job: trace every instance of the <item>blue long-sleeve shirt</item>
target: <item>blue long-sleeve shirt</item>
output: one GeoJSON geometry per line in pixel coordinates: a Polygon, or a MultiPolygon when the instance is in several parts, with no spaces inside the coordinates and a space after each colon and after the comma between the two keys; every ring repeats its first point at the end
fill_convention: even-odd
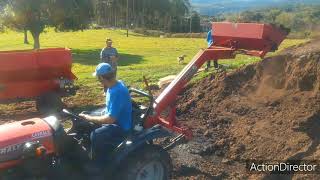
{"type": "Polygon", "coordinates": [[[212,30],[208,31],[207,35],[207,39],[208,47],[210,47],[213,42],[212,30]]]}

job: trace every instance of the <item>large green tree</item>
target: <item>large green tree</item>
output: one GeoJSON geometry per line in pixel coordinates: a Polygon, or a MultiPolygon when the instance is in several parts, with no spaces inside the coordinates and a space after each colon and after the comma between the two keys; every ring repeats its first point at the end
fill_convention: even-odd
{"type": "MultiPolygon", "coordinates": [[[[6,1],[7,0],[0,0],[0,14],[3,14],[4,12],[4,8],[6,1]]],[[[0,16],[0,32],[4,31],[4,20],[2,16],[0,16]]]]}
{"type": "Polygon", "coordinates": [[[283,12],[277,16],[275,20],[275,23],[283,26],[287,28],[289,28],[293,27],[294,19],[294,14],[285,12],[283,12]]]}
{"type": "MultiPolygon", "coordinates": [[[[10,10],[10,3],[13,3],[9,0],[2,0],[2,3],[0,3],[1,10],[0,17],[2,20],[2,24],[8,27],[17,31],[23,31],[24,33],[24,43],[26,44],[30,43],[28,42],[27,33],[27,26],[26,28],[27,17],[23,15],[13,14],[15,13],[10,10]]],[[[20,6],[16,8],[18,8],[22,11],[26,11],[26,8],[28,8],[24,6],[20,6]]]]}
{"type": "Polygon", "coordinates": [[[192,11],[191,22],[191,31],[193,32],[197,32],[195,33],[201,32],[200,20],[200,16],[195,10],[193,13],[192,11]]]}
{"type": "Polygon", "coordinates": [[[91,4],[90,0],[26,0],[6,0],[3,16],[5,20],[4,23],[7,26],[11,28],[29,30],[34,40],[34,49],[40,48],[40,35],[44,30],[46,26],[52,26],[59,30],[65,31],[66,30],[77,30],[86,28],[89,24],[91,8],[91,4]]]}

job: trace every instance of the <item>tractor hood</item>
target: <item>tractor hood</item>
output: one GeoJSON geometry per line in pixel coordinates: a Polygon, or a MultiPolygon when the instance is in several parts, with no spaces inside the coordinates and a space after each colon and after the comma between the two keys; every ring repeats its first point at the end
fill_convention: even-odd
{"type": "Polygon", "coordinates": [[[47,153],[51,153],[54,151],[53,138],[53,129],[49,123],[55,122],[56,118],[52,117],[43,119],[37,118],[31,119],[12,123],[6,124],[0,126],[0,170],[1,168],[1,163],[8,161],[14,160],[18,160],[21,158],[23,147],[26,142],[35,142],[39,141],[47,150],[47,153]]]}

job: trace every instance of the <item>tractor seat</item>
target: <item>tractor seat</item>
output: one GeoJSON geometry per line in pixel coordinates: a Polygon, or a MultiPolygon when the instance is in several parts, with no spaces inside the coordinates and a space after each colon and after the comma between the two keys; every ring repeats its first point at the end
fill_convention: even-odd
{"type": "Polygon", "coordinates": [[[141,132],[143,132],[142,129],[140,131],[135,128],[137,126],[142,126],[140,125],[144,123],[143,122],[144,118],[143,117],[145,112],[146,112],[147,109],[148,108],[142,105],[136,104],[138,103],[133,102],[132,111],[132,126],[130,130],[127,133],[122,140],[114,143],[113,146],[114,148],[118,146],[125,141],[126,141],[130,140],[135,139],[136,136],[140,135],[141,132]]]}
{"type": "Polygon", "coordinates": [[[147,109],[148,108],[142,105],[136,104],[138,103],[133,102],[132,113],[132,133],[135,133],[140,132],[134,127],[139,126],[141,126],[143,124],[144,118],[143,118],[147,109]]]}

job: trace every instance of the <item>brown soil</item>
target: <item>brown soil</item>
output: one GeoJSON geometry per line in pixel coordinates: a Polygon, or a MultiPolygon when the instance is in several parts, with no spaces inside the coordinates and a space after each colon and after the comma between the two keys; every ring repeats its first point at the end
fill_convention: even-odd
{"type": "Polygon", "coordinates": [[[26,101],[28,102],[23,102],[1,105],[0,106],[0,115],[1,113],[0,120],[0,124],[7,123],[19,120],[24,120],[30,118],[32,118],[39,115],[36,110],[35,106],[35,102],[31,101],[26,101]]]}
{"type": "MultiPolygon", "coordinates": [[[[179,120],[182,121],[192,129],[195,137],[191,142],[177,147],[171,153],[175,157],[176,179],[218,179],[222,178],[243,179],[270,178],[265,174],[249,174],[245,167],[245,160],[286,160],[307,159],[318,160],[320,156],[320,103],[320,40],[315,40],[300,46],[288,49],[277,56],[267,58],[258,63],[244,67],[228,74],[220,74],[215,77],[213,75],[187,88],[185,93],[179,98],[179,120]]],[[[320,176],[312,175],[295,174],[286,177],[290,179],[303,178],[320,178],[320,176]]]]}
{"type": "MultiPolygon", "coordinates": [[[[35,101],[20,101],[22,102],[18,102],[9,104],[0,104],[0,124],[7,123],[15,121],[23,120],[36,117],[42,117],[40,113],[38,113],[36,109],[36,105],[35,101]]],[[[84,86],[78,90],[76,95],[75,96],[65,97],[63,99],[64,105],[65,103],[65,108],[69,109],[69,110],[80,113],[80,112],[85,110],[87,111],[95,109],[102,106],[103,104],[104,97],[101,89],[101,95],[99,96],[96,95],[91,93],[91,88],[86,86],[84,86]]]]}

